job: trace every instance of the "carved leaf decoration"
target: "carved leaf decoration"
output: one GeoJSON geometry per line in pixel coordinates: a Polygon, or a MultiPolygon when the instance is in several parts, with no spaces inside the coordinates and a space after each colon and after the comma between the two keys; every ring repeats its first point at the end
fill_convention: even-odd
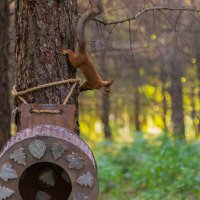
{"type": "Polygon", "coordinates": [[[51,195],[47,194],[48,193],[41,191],[39,191],[36,193],[35,200],[50,200],[51,199],[51,195]]]}
{"type": "Polygon", "coordinates": [[[55,160],[61,157],[62,157],[62,156],[67,149],[67,147],[61,144],[55,143],[53,145],[52,143],[52,148],[51,148],[53,156],[55,160]]]}
{"type": "Polygon", "coordinates": [[[4,200],[11,196],[11,195],[15,193],[15,192],[8,188],[4,187],[0,187],[0,200],[4,200]]]}
{"type": "Polygon", "coordinates": [[[73,200],[89,200],[89,197],[79,194],[74,194],[73,196],[73,200]]]}
{"type": "Polygon", "coordinates": [[[29,146],[29,150],[30,152],[35,158],[40,159],[44,156],[46,149],[46,145],[43,141],[39,140],[36,140],[32,142],[29,146]]]}
{"type": "Polygon", "coordinates": [[[86,172],[88,173],[84,174],[78,178],[76,182],[81,185],[87,187],[92,187],[93,183],[94,183],[94,179],[90,172],[86,172]]]}
{"type": "Polygon", "coordinates": [[[8,164],[4,164],[0,170],[0,178],[7,182],[9,179],[14,179],[18,177],[15,170],[13,168],[12,170],[12,165],[8,164]]]}
{"type": "Polygon", "coordinates": [[[40,175],[39,180],[46,184],[50,186],[55,186],[55,179],[53,170],[49,170],[44,172],[40,175]]]}
{"type": "Polygon", "coordinates": [[[84,166],[84,159],[80,157],[78,157],[77,153],[72,152],[72,155],[68,155],[67,158],[68,163],[69,161],[69,168],[72,169],[81,170],[84,166]]]}
{"type": "Polygon", "coordinates": [[[11,159],[18,163],[19,164],[26,165],[26,157],[24,152],[24,148],[20,148],[16,150],[10,155],[10,159],[11,159]]]}

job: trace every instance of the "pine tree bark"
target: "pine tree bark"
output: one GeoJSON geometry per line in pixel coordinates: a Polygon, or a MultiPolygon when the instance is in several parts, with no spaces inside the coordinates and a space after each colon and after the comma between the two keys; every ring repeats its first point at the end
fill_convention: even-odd
{"type": "Polygon", "coordinates": [[[7,2],[7,0],[4,0],[0,2],[0,8],[2,8],[0,11],[0,62],[0,72],[1,76],[0,81],[0,128],[0,149],[9,138],[10,136],[10,130],[11,112],[9,100],[9,95],[10,93],[9,88],[8,73],[9,69],[8,62],[7,56],[8,58],[9,37],[8,37],[9,17],[9,8],[7,2]]]}
{"type": "MultiPolygon", "coordinates": [[[[77,19],[77,4],[76,0],[71,1],[55,0],[16,0],[16,76],[16,90],[18,91],[25,90],[32,87],[47,83],[76,77],[76,71],[69,63],[66,56],[61,55],[59,51],[61,47],[74,50],[75,46],[75,32],[74,28],[76,27],[77,19]]],[[[37,91],[24,96],[28,103],[47,104],[62,104],[69,90],[71,85],[67,85],[57,86],[37,91]]],[[[76,92],[70,99],[70,103],[75,103],[76,107],[76,122],[78,128],[78,95],[76,92]]],[[[19,128],[20,126],[20,116],[16,115],[16,123],[19,128]]],[[[17,98],[15,103],[17,107],[22,103],[17,98]]]]}

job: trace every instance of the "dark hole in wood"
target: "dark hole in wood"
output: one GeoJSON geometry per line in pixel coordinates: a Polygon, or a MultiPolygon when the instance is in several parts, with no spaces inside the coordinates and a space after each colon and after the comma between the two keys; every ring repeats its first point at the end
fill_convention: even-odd
{"type": "Polygon", "coordinates": [[[49,198],[52,200],[67,200],[71,193],[72,189],[71,179],[70,178],[66,171],[59,166],[55,164],[46,162],[42,162],[33,165],[26,169],[20,178],[19,184],[19,188],[20,194],[23,200],[48,200],[49,198]]]}

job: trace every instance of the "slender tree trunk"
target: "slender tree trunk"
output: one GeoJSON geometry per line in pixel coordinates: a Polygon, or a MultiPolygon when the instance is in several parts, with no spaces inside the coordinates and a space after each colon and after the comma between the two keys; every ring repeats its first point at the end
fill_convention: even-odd
{"type": "Polygon", "coordinates": [[[180,67],[181,63],[179,59],[179,54],[178,52],[174,52],[174,56],[172,56],[171,73],[171,90],[172,108],[172,114],[173,130],[175,138],[182,139],[186,138],[185,137],[185,127],[184,122],[183,103],[183,97],[182,90],[183,90],[182,86],[181,77],[182,74],[181,69],[180,67]]]}
{"type": "Polygon", "coordinates": [[[0,3],[0,7],[2,8],[0,11],[0,72],[1,76],[0,81],[0,128],[0,149],[9,138],[10,136],[10,129],[11,111],[9,101],[9,95],[10,93],[9,88],[8,73],[9,69],[8,62],[8,58],[7,60],[8,54],[9,39],[8,35],[9,19],[9,8],[7,2],[7,0],[2,0],[0,3]]]}
{"type": "Polygon", "coordinates": [[[134,93],[135,101],[134,106],[135,106],[134,110],[135,116],[135,130],[139,132],[141,130],[140,125],[140,118],[139,120],[140,112],[140,95],[139,91],[138,84],[134,85],[135,89],[134,87],[134,93]]]}
{"type": "Polygon", "coordinates": [[[167,104],[165,92],[166,92],[166,88],[165,83],[163,83],[162,88],[163,103],[163,118],[162,116],[163,120],[164,130],[166,132],[168,130],[166,117],[167,115],[167,104]]]}
{"type": "Polygon", "coordinates": [[[168,131],[166,116],[167,118],[167,106],[166,93],[165,95],[166,91],[166,79],[167,73],[166,75],[165,68],[164,70],[162,66],[161,69],[161,75],[160,73],[162,84],[162,95],[163,99],[162,103],[163,107],[163,111],[162,118],[164,127],[164,131],[167,132],[167,129],[168,131]]]}
{"type": "Polygon", "coordinates": [[[173,129],[175,137],[180,138],[185,138],[185,134],[184,119],[183,109],[182,92],[182,84],[180,78],[178,74],[177,74],[173,77],[172,82],[171,90],[172,94],[172,113],[173,129]]]}
{"type": "Polygon", "coordinates": [[[103,101],[103,112],[102,121],[104,126],[104,130],[105,138],[107,139],[111,139],[112,136],[110,127],[109,123],[110,103],[109,98],[105,96],[102,97],[103,101]]]}
{"type": "Polygon", "coordinates": [[[191,117],[193,121],[193,127],[195,134],[197,138],[199,137],[198,126],[199,125],[195,123],[195,119],[197,118],[197,113],[195,103],[195,89],[194,85],[191,89],[190,99],[191,101],[191,117]]]}
{"type": "MultiPolygon", "coordinates": [[[[72,78],[76,78],[76,70],[70,66],[66,56],[61,55],[59,51],[60,47],[69,48],[74,50],[75,44],[75,33],[74,27],[76,27],[77,15],[77,9],[76,0],[71,1],[45,0],[16,0],[16,79],[16,87],[17,91],[23,90],[46,83],[72,78]]],[[[66,95],[70,88],[70,84],[67,85],[57,86],[34,92],[24,96],[28,103],[49,104],[62,104],[66,95]]],[[[78,126],[78,103],[77,101],[78,95],[74,94],[70,99],[70,103],[75,103],[77,107],[76,114],[76,121],[78,126]]],[[[19,114],[16,118],[16,122],[19,128],[20,124],[19,120],[20,118],[19,114]]],[[[18,106],[22,103],[16,98],[16,106],[18,106]]]]}
{"type": "MultiPolygon", "coordinates": [[[[199,42],[200,36],[200,32],[198,32],[196,36],[196,50],[197,66],[197,72],[198,88],[198,95],[199,105],[200,103],[200,54],[199,50],[200,46],[200,40],[199,42]]],[[[200,110],[197,111],[197,117],[198,115],[199,122],[197,126],[197,132],[199,136],[200,134],[200,110]]]]}
{"type": "Polygon", "coordinates": [[[132,64],[131,69],[133,72],[133,83],[134,93],[133,91],[134,95],[134,115],[135,131],[141,132],[139,131],[141,131],[140,120],[140,94],[139,90],[140,82],[140,78],[139,71],[137,67],[134,55],[133,54],[131,58],[131,62],[132,64]]]}
{"type": "MultiPolygon", "coordinates": [[[[106,139],[111,139],[112,137],[112,135],[110,126],[109,122],[110,106],[110,102],[109,97],[108,97],[104,95],[102,95],[102,121],[104,129],[104,135],[106,139]]],[[[107,80],[108,78],[108,73],[105,61],[105,50],[102,50],[100,58],[100,62],[102,71],[103,79],[107,80]]]]}

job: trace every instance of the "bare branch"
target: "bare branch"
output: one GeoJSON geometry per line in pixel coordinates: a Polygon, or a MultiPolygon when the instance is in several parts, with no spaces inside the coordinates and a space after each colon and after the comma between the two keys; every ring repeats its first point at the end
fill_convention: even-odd
{"type": "Polygon", "coordinates": [[[151,11],[159,11],[163,10],[170,11],[182,11],[193,12],[200,13],[200,10],[196,9],[183,7],[181,8],[177,8],[161,7],[148,7],[150,8],[146,8],[140,11],[134,15],[129,17],[125,17],[117,20],[108,21],[98,18],[94,18],[94,21],[101,23],[105,25],[112,25],[122,23],[129,21],[135,20],[141,16],[151,11]]]}

